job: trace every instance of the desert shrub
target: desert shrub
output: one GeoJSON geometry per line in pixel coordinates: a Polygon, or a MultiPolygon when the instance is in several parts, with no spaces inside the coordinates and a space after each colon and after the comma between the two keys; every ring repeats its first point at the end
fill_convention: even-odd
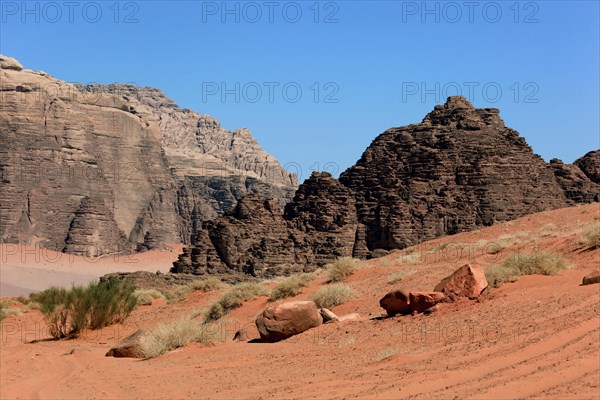
{"type": "Polygon", "coordinates": [[[266,289],[260,285],[261,284],[248,282],[250,283],[242,283],[234,286],[228,291],[222,294],[217,301],[210,305],[207,310],[204,319],[205,323],[217,320],[232,310],[241,306],[245,302],[266,294],[266,289]]]}
{"type": "Polygon", "coordinates": [[[389,279],[388,280],[388,284],[394,284],[399,282],[406,277],[406,276],[411,275],[415,272],[414,269],[409,269],[407,270],[394,273],[391,274],[389,279]]]}
{"type": "Polygon", "coordinates": [[[582,245],[595,248],[600,247],[600,224],[596,224],[584,232],[584,236],[581,242],[582,245]]]}
{"type": "Polygon", "coordinates": [[[222,341],[222,337],[220,327],[216,324],[201,324],[189,319],[182,319],[178,321],[166,324],[161,324],[151,331],[149,338],[145,341],[142,347],[142,352],[145,358],[151,358],[156,357],[174,349],[182,347],[192,343],[201,343],[210,344],[222,341]]]}
{"type": "Polygon", "coordinates": [[[547,252],[537,252],[535,253],[510,253],[503,263],[498,265],[493,265],[487,268],[485,274],[490,287],[498,287],[507,282],[515,282],[519,276],[539,274],[542,275],[554,275],[569,267],[568,261],[558,254],[547,252]]]}
{"type": "Polygon", "coordinates": [[[135,290],[134,295],[136,297],[138,305],[151,305],[154,299],[163,299],[166,297],[162,293],[155,289],[141,289],[139,290],[135,290]]]}
{"type": "Polygon", "coordinates": [[[77,336],[85,328],[98,329],[116,323],[123,322],[135,307],[137,302],[133,286],[115,277],[99,283],[92,283],[86,287],[74,286],[69,290],[53,287],[39,293],[30,295],[30,300],[39,303],[42,314],[52,336],[57,339],[77,336]]]}
{"type": "Polygon", "coordinates": [[[9,316],[16,315],[21,315],[21,311],[19,309],[10,307],[3,303],[0,303],[0,321],[9,316]]]}
{"type": "Polygon", "coordinates": [[[344,303],[348,300],[354,296],[354,291],[348,286],[341,284],[334,284],[336,285],[323,286],[313,294],[312,299],[316,304],[320,308],[332,308],[336,306],[344,303]]]}
{"type": "Polygon", "coordinates": [[[206,292],[219,290],[228,286],[219,279],[215,277],[211,277],[203,279],[192,281],[189,285],[193,291],[201,291],[206,292]]]}
{"type": "Polygon", "coordinates": [[[174,286],[165,291],[164,295],[169,303],[175,303],[180,301],[188,297],[193,291],[190,285],[174,285],[174,286]]]}
{"type": "Polygon", "coordinates": [[[361,263],[362,261],[348,257],[343,257],[327,265],[326,266],[327,273],[329,278],[329,282],[341,282],[354,273],[361,263]]]}
{"type": "Polygon", "coordinates": [[[287,278],[278,283],[270,292],[269,297],[269,301],[273,301],[278,300],[284,298],[296,296],[302,292],[302,288],[306,287],[310,281],[315,278],[309,274],[299,274],[287,278]]]}

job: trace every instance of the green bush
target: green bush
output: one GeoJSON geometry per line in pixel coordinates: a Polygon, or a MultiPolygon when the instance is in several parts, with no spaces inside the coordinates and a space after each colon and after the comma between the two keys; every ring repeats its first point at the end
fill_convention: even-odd
{"type": "Polygon", "coordinates": [[[266,294],[266,289],[257,283],[243,283],[234,286],[228,291],[222,294],[217,301],[210,305],[205,315],[204,319],[205,323],[217,320],[232,310],[241,306],[245,302],[266,294]]]}
{"type": "Polygon", "coordinates": [[[134,294],[137,300],[137,305],[151,305],[154,299],[163,299],[166,297],[162,293],[155,289],[148,289],[146,290],[135,290],[134,294]]]}
{"type": "Polygon", "coordinates": [[[278,283],[271,291],[269,295],[269,301],[273,301],[278,300],[284,298],[296,296],[302,292],[302,288],[306,287],[311,280],[314,279],[314,276],[307,274],[298,274],[285,279],[278,283]]]}
{"type": "Polygon", "coordinates": [[[138,302],[132,285],[115,277],[99,283],[92,283],[86,287],[75,286],[68,290],[62,288],[52,287],[42,292],[30,295],[30,300],[39,303],[42,314],[52,336],[56,339],[75,337],[86,328],[93,329],[99,329],[112,324],[123,322],[135,307],[138,302]]]}
{"type": "Polygon", "coordinates": [[[539,274],[542,275],[554,275],[569,267],[569,263],[559,254],[547,252],[538,252],[534,253],[511,253],[502,264],[497,265],[493,265],[487,268],[485,272],[489,287],[499,287],[506,282],[513,282],[517,280],[519,276],[539,274]]]}
{"type": "Polygon", "coordinates": [[[354,291],[348,286],[341,284],[331,285],[322,287],[316,292],[313,294],[312,299],[316,304],[320,308],[328,308],[330,309],[336,306],[344,303],[355,295],[354,291]]]}
{"type": "Polygon", "coordinates": [[[329,278],[329,282],[340,282],[344,280],[348,277],[352,275],[360,265],[362,261],[348,257],[343,257],[325,266],[329,278]]]}

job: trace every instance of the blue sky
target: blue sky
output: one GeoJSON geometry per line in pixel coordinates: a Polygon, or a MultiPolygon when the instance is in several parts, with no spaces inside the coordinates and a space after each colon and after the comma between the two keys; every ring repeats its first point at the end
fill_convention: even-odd
{"type": "Polygon", "coordinates": [[[1,2],[0,52],[19,59],[26,68],[40,69],[69,82],[97,83],[129,82],[159,88],[182,106],[215,116],[228,129],[248,127],[266,150],[285,164],[296,163],[302,168],[302,180],[314,169],[327,169],[337,174],[353,164],[372,140],[387,128],[418,122],[436,105],[459,90],[478,107],[498,107],[506,124],[520,132],[537,153],[547,160],[557,157],[569,162],[600,146],[599,105],[599,10],[598,1],[558,1],[438,2],[386,1],[290,2],[286,1],[228,2],[175,1],[107,2],[37,2],[1,2]]]}

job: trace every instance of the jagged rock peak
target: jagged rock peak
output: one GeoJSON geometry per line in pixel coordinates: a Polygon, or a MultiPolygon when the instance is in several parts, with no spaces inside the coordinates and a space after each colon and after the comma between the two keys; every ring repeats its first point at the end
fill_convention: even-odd
{"type": "Polygon", "coordinates": [[[591,151],[575,161],[574,164],[581,169],[586,176],[593,182],[600,184],[600,150],[594,150],[596,151],[591,151]]]}
{"type": "Polygon", "coordinates": [[[487,126],[504,127],[504,123],[499,115],[499,110],[495,108],[476,109],[464,96],[450,96],[444,105],[436,105],[433,110],[423,119],[423,124],[430,126],[434,126],[447,127],[452,129],[473,130],[479,130],[483,129],[487,126]]]}

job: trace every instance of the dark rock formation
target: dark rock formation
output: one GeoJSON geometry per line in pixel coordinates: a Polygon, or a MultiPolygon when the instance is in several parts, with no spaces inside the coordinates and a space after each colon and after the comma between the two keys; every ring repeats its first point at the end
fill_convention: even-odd
{"type": "Polygon", "coordinates": [[[575,165],[580,168],[583,173],[593,182],[600,184],[600,150],[599,150],[589,152],[585,155],[574,162],[574,166],[575,165]]]}
{"type": "MultiPolygon", "coordinates": [[[[463,97],[450,97],[446,104],[437,106],[421,123],[388,130],[377,137],[354,166],[341,174],[339,181],[324,173],[315,173],[299,187],[292,202],[288,203],[281,217],[274,204],[251,195],[239,202],[235,212],[196,227],[195,245],[185,251],[174,265],[173,271],[196,274],[217,273],[240,273],[263,277],[310,269],[342,256],[371,257],[441,236],[475,229],[538,212],[597,200],[598,187],[576,166],[554,161],[549,164],[536,155],[517,132],[505,126],[497,109],[476,109],[463,97]]],[[[597,157],[588,155],[581,162],[592,175],[597,157]]]]}

